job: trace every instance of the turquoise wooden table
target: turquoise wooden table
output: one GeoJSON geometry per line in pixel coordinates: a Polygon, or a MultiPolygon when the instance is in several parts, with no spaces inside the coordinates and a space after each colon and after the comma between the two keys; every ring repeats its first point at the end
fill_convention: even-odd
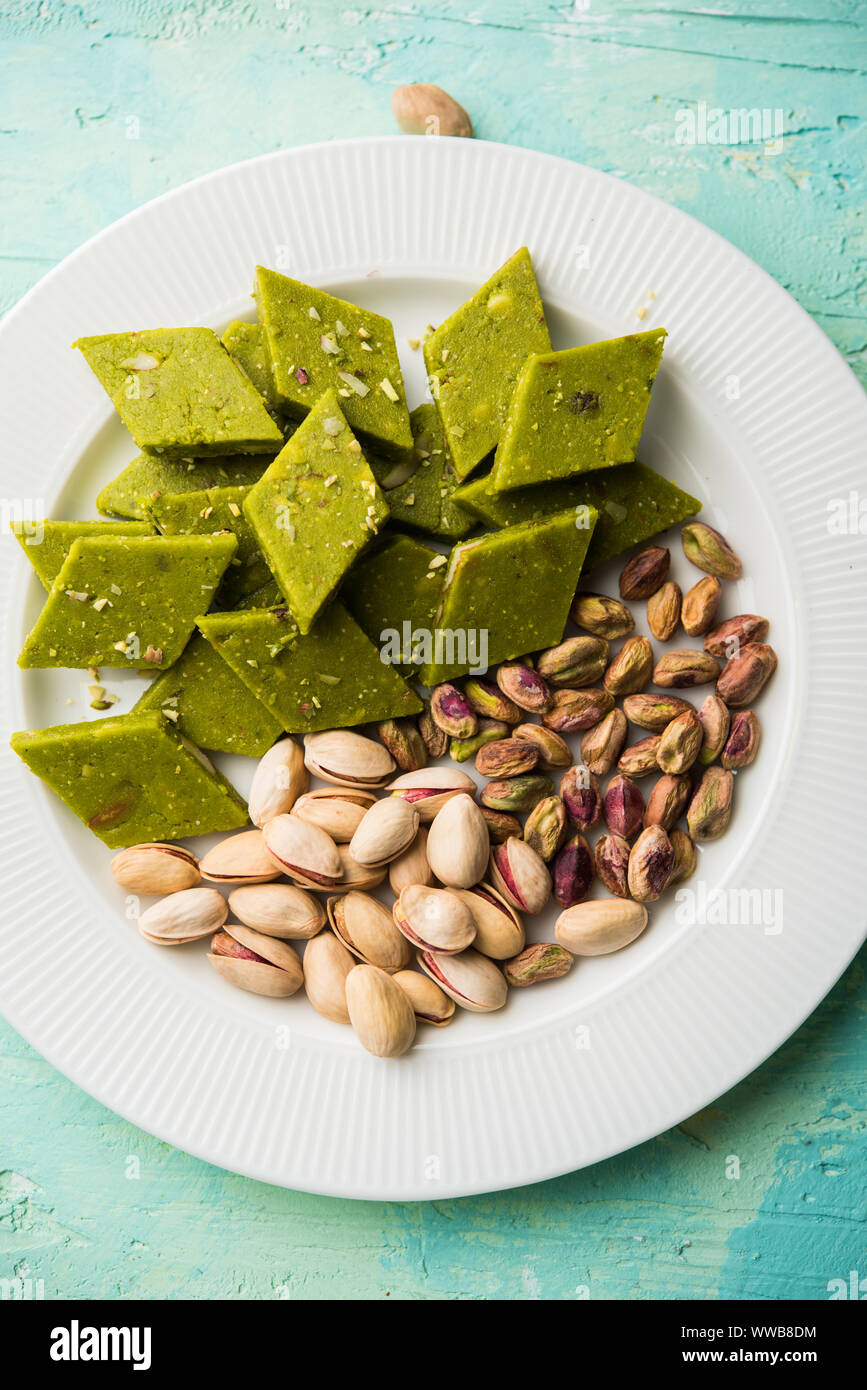
{"type": "MultiPolygon", "coordinates": [[[[471,111],[478,136],[566,155],[634,182],[698,216],[764,266],[816,319],[863,378],[865,373],[864,6],[855,0],[732,0],[695,8],[689,0],[550,0],[445,0],[438,4],[353,0],[35,0],[2,8],[4,80],[0,108],[5,217],[0,232],[0,309],[6,309],[57,261],[116,217],[177,184],[230,162],[296,143],[391,131],[390,92],[399,83],[422,80],[442,84],[471,111]],[[746,111],[760,113],[763,140],[742,141],[746,111]]],[[[191,1159],[123,1122],[71,1085],[4,1024],[0,1029],[0,1281],[30,1278],[45,1297],[246,1298],[803,1298],[821,1301],[867,1277],[865,1233],[864,955],[795,1037],[748,1080],[676,1129],[604,1164],[531,1188],[466,1200],[396,1206],[322,1199],[258,1185],[191,1159]]]]}

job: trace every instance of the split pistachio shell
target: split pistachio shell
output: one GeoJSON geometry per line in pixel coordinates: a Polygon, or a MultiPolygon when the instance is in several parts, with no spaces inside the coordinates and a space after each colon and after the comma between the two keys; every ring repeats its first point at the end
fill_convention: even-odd
{"type": "Polygon", "coordinates": [[[399,798],[386,798],[375,803],[363,818],[349,843],[349,851],[355,861],[363,867],[376,867],[384,865],[401,855],[414,841],[419,825],[419,814],[413,805],[399,798]]]}
{"type": "Polygon", "coordinates": [[[214,888],[196,887],[176,892],[152,905],[138,918],[138,928],[142,936],[154,944],[168,946],[185,944],[211,935],[225,923],[228,913],[228,905],[225,898],[214,888]]]}
{"type": "Polygon", "coordinates": [[[323,831],[291,814],[282,814],[267,823],[262,832],[269,852],[287,875],[303,886],[320,889],[331,887],[340,881],[343,875],[343,867],[334,841],[323,831]]]}
{"type": "Polygon", "coordinates": [[[543,860],[533,848],[518,837],[510,837],[504,843],[493,847],[491,853],[491,875],[494,885],[508,903],[518,910],[532,915],[541,911],[551,896],[552,884],[549,872],[543,860]]]}
{"type": "Polygon", "coordinates": [[[304,978],[307,995],[313,1008],[323,1016],[335,1022],[346,1024],[350,1022],[346,999],[346,979],[357,963],[355,959],[343,944],[329,931],[323,931],[307,943],[304,953],[304,978]]]}
{"type": "Polygon", "coordinates": [[[622,899],[603,899],[589,901],[569,908],[560,914],[555,925],[555,934],[560,945],[575,955],[588,956],[607,954],[618,950],[634,941],[644,930],[648,921],[648,913],[643,904],[622,899]]]}
{"type": "Polygon", "coordinates": [[[111,861],[110,868],[116,882],[129,892],[144,895],[166,895],[197,886],[202,881],[196,856],[181,846],[152,842],[148,842],[122,850],[111,861]]]}
{"type": "Polygon", "coordinates": [[[461,951],[472,943],[476,935],[476,924],[471,912],[459,895],[450,891],[417,885],[412,885],[402,891],[393,908],[394,922],[407,941],[420,948],[449,954],[461,951]]]}
{"type": "Polygon", "coordinates": [[[413,1008],[417,1022],[425,1022],[437,1027],[444,1027],[450,1023],[455,1013],[455,1002],[430,977],[415,970],[402,970],[391,976],[408,997],[413,1008]]]}
{"type": "Polygon", "coordinates": [[[300,795],[307,790],[309,779],[301,748],[295,739],[287,737],[280,740],[260,759],[254,774],[248,801],[250,819],[255,826],[261,827],[276,816],[290,811],[300,795]]]}
{"type": "Polygon", "coordinates": [[[431,886],[434,882],[434,878],[427,855],[427,843],[428,831],[421,825],[411,846],[388,866],[389,885],[397,898],[404,888],[416,884],[431,886]]]}
{"type": "Polygon", "coordinates": [[[489,856],[490,840],[486,823],[480,809],[470,796],[463,794],[450,799],[437,814],[430,827],[427,846],[428,861],[434,876],[449,887],[470,888],[484,876],[489,856]]]}
{"type": "Polygon", "coordinates": [[[251,993],[272,997],[289,997],[298,991],[304,980],[302,963],[294,949],[285,942],[263,935],[243,925],[229,924],[213,938],[208,959],[217,972],[228,982],[251,993]]]}
{"type": "Polygon", "coordinates": [[[475,781],[458,769],[450,767],[433,767],[403,774],[385,787],[394,797],[408,801],[415,807],[423,824],[431,822],[449,799],[464,794],[474,797],[477,789],[475,781]]]}
{"type": "Polygon", "coordinates": [[[508,987],[502,971],[488,958],[471,947],[455,955],[446,955],[430,951],[421,952],[419,958],[420,967],[459,1005],[471,1012],[490,1012],[501,1008],[506,1002],[508,987]]]}
{"type": "Polygon", "coordinates": [[[493,959],[503,960],[515,955],[522,950],[525,943],[525,934],[523,924],[517,912],[496,890],[486,883],[481,883],[468,890],[454,890],[455,894],[469,909],[476,927],[476,934],[473,944],[476,950],[493,959]]]}
{"type": "Polygon", "coordinates": [[[363,964],[353,967],[346,979],[346,1000],[350,1021],[357,1036],[364,1047],[375,1056],[389,1058],[400,1056],[411,1046],[415,1036],[416,1024],[413,1007],[407,995],[390,975],[374,966],[363,964]]]}
{"type": "Polygon", "coordinates": [[[346,788],[342,789],[324,788],[309,792],[299,798],[293,808],[293,814],[325,831],[337,843],[349,842],[361,821],[376,799],[373,793],[357,789],[346,788]]]}
{"type": "Polygon", "coordinates": [[[368,894],[355,890],[343,895],[329,898],[327,906],[329,920],[335,935],[353,955],[365,963],[377,966],[390,973],[406,967],[411,959],[411,951],[407,940],[396,927],[391,913],[383,903],[368,894]]]}
{"type": "Polygon", "coordinates": [[[304,761],[308,770],[326,782],[353,787],[378,787],[395,771],[396,763],[387,749],[379,742],[346,729],[307,734],[304,739],[304,761]]]}
{"type": "Polygon", "coordinates": [[[319,901],[303,889],[287,883],[265,883],[237,887],[229,895],[229,908],[242,923],[267,936],[285,939],[308,940],[320,932],[326,921],[325,909],[319,901]]]}
{"type": "Polygon", "coordinates": [[[253,829],[226,838],[210,849],[200,861],[201,876],[208,881],[230,884],[259,884],[278,878],[283,870],[267,850],[261,829],[253,829]]]}
{"type": "Polygon", "coordinates": [[[353,889],[365,891],[376,887],[383,882],[387,873],[387,866],[383,865],[372,867],[359,865],[353,858],[347,844],[339,844],[337,849],[343,873],[339,883],[341,890],[346,891],[353,889]]]}

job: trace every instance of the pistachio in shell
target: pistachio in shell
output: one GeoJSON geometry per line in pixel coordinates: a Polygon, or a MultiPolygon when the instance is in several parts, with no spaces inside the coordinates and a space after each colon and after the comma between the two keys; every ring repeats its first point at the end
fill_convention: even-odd
{"type": "Polygon", "coordinates": [[[343,875],[343,868],[335,842],[324,831],[290,814],[282,814],[268,821],[262,832],[266,847],[283,872],[302,886],[317,888],[328,888],[339,882],[343,875]]]}
{"type": "Polygon", "coordinates": [[[423,823],[431,822],[449,799],[463,794],[475,797],[477,785],[473,778],[456,768],[448,767],[431,767],[403,774],[387,785],[386,789],[394,797],[399,797],[413,805],[423,823]]]}
{"type": "Polygon", "coordinates": [[[347,729],[338,730],[305,734],[304,740],[304,759],[307,769],[321,779],[332,784],[353,787],[380,787],[396,770],[396,763],[389,751],[379,742],[347,729]]]}
{"type": "Polygon", "coordinates": [[[469,795],[458,795],[445,803],[431,823],[428,836],[427,853],[431,871],[445,885],[458,888],[468,888],[479,882],[485,873],[489,854],[489,838],[488,829],[480,809],[469,795]]]}
{"type": "Polygon", "coordinates": [[[488,1012],[497,1010],[505,1004],[508,992],[505,976],[493,961],[471,947],[460,953],[448,956],[432,951],[421,952],[418,959],[421,967],[458,1005],[471,1012],[488,1012]]]}
{"type": "Polygon", "coordinates": [[[418,811],[412,804],[399,798],[386,798],[376,802],[366,813],[349,843],[349,852],[354,860],[363,867],[369,868],[385,865],[402,854],[413,843],[420,823],[418,811]]]}
{"type": "Polygon", "coordinates": [[[254,825],[260,828],[275,816],[290,812],[297,799],[308,789],[309,777],[301,747],[293,737],[282,738],[270,748],[258,762],[252,781],[248,801],[250,819],[254,825]]]}
{"type": "Polygon", "coordinates": [[[115,881],[129,892],[146,896],[155,895],[163,896],[197,886],[202,882],[197,857],[190,851],[177,845],[154,842],[149,842],[123,849],[111,859],[110,868],[115,881]]]}
{"type": "Polygon", "coordinates": [[[392,973],[409,965],[411,958],[409,943],[403,934],[397,929],[391,911],[381,902],[367,893],[353,890],[348,893],[329,897],[327,904],[328,918],[335,936],[360,960],[392,973]]]}
{"type": "Polygon", "coordinates": [[[285,939],[309,940],[321,930],[327,920],[323,905],[307,891],[288,883],[245,884],[234,888],[228,897],[229,908],[242,923],[265,935],[285,939]]]}
{"type": "Polygon", "coordinates": [[[414,840],[406,851],[388,864],[389,885],[396,897],[406,887],[416,884],[431,886],[435,882],[427,854],[428,829],[421,825],[414,840]]]}
{"type": "Polygon", "coordinates": [[[413,1008],[417,1023],[427,1023],[436,1027],[448,1026],[454,1016],[456,1006],[454,999],[448,996],[432,978],[419,971],[407,969],[395,973],[392,977],[408,997],[413,1008]]]}
{"type": "Polygon", "coordinates": [[[292,814],[325,831],[337,843],[348,843],[366,814],[376,801],[375,793],[356,788],[339,787],[326,787],[307,792],[298,799],[292,809],[292,814]]]}
{"type": "Polygon", "coordinates": [[[389,974],[374,966],[359,963],[346,976],[345,993],[350,1022],[359,1040],[366,1050],[379,1057],[392,1058],[402,1055],[414,1042],[416,1027],[415,1013],[407,995],[389,974]]]}
{"type": "Polygon", "coordinates": [[[257,828],[227,837],[214,846],[203,856],[199,866],[202,878],[214,882],[230,884],[251,884],[264,883],[279,877],[282,871],[269,852],[264,840],[262,830],[257,828]]]}
{"type": "Polygon", "coordinates": [[[211,939],[208,959],[217,972],[228,982],[251,993],[278,998],[289,997],[299,990],[304,980],[302,962],[293,948],[284,941],[259,933],[248,927],[232,923],[227,925],[211,939]]]}
{"type": "Polygon", "coordinates": [[[518,837],[511,837],[503,843],[492,847],[490,869],[494,886],[510,905],[518,910],[532,915],[541,911],[549,900],[552,890],[551,878],[545,863],[534,849],[518,837]]]}
{"type": "Polygon", "coordinates": [[[412,885],[402,891],[393,908],[394,923],[408,942],[420,949],[449,954],[462,951],[474,941],[477,929],[474,918],[465,902],[457,892],[418,885],[412,885]]]}
{"type": "Polygon", "coordinates": [[[358,962],[330,930],[321,932],[306,944],[303,963],[306,993],[313,1008],[323,1016],[335,1022],[346,1024],[350,1022],[346,999],[346,978],[358,962]]]}
{"type": "Polygon", "coordinates": [[[477,931],[472,945],[476,950],[493,959],[502,960],[517,953],[524,945],[525,935],[522,921],[515,909],[489,884],[481,883],[468,890],[452,890],[469,909],[477,931]]]}

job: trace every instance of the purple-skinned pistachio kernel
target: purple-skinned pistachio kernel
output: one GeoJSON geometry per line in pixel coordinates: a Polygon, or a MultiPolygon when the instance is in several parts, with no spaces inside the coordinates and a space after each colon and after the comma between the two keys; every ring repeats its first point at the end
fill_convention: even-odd
{"type": "Polygon", "coordinates": [[[628,840],[638,834],[642,826],[645,806],[643,796],[637,784],[629,777],[619,773],[611,779],[606,789],[603,802],[603,812],[606,824],[611,832],[621,836],[628,840]]]}
{"type": "Polygon", "coordinates": [[[585,900],[591,890],[595,874],[594,856],[587,841],[582,834],[574,834],[560,849],[552,863],[553,896],[562,907],[567,908],[585,900]]]}
{"type": "Polygon", "coordinates": [[[597,778],[583,765],[577,765],[568,769],[561,778],[560,795],[570,821],[582,831],[592,828],[600,820],[602,812],[602,796],[597,778]]]}
{"type": "Polygon", "coordinates": [[[431,692],[430,709],[431,717],[436,725],[451,738],[462,740],[472,737],[478,730],[478,717],[463,692],[450,683],[444,683],[435,687],[431,692]]]}

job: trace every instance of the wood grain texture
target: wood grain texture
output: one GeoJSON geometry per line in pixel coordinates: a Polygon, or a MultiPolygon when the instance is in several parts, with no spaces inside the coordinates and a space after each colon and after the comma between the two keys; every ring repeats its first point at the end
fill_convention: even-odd
{"type": "MultiPolygon", "coordinates": [[[[701,218],[765,267],[812,314],[863,378],[866,374],[864,133],[865,6],[855,0],[816,0],[812,5],[744,0],[732,7],[591,0],[589,5],[524,0],[442,0],[437,4],[334,5],[330,0],[84,0],[69,6],[50,1],[4,8],[0,134],[6,215],[0,226],[0,309],[4,310],[57,261],[116,217],[190,177],[261,152],[309,141],[392,131],[389,94],[401,82],[441,83],[470,110],[478,136],[563,154],[634,182],[701,218]],[[702,102],[708,110],[780,112],[780,143],[687,143],[677,137],[702,102]]],[[[680,1128],[602,1165],[536,1187],[474,1199],[394,1206],[321,1199],[255,1184],[200,1163],[130,1127],[67,1082],[4,1024],[0,1029],[0,1278],[40,1280],[46,1297],[403,1298],[828,1298],[828,1281],[867,1271],[864,1194],[863,955],[806,1025],[760,1071],[680,1128]]]]}

